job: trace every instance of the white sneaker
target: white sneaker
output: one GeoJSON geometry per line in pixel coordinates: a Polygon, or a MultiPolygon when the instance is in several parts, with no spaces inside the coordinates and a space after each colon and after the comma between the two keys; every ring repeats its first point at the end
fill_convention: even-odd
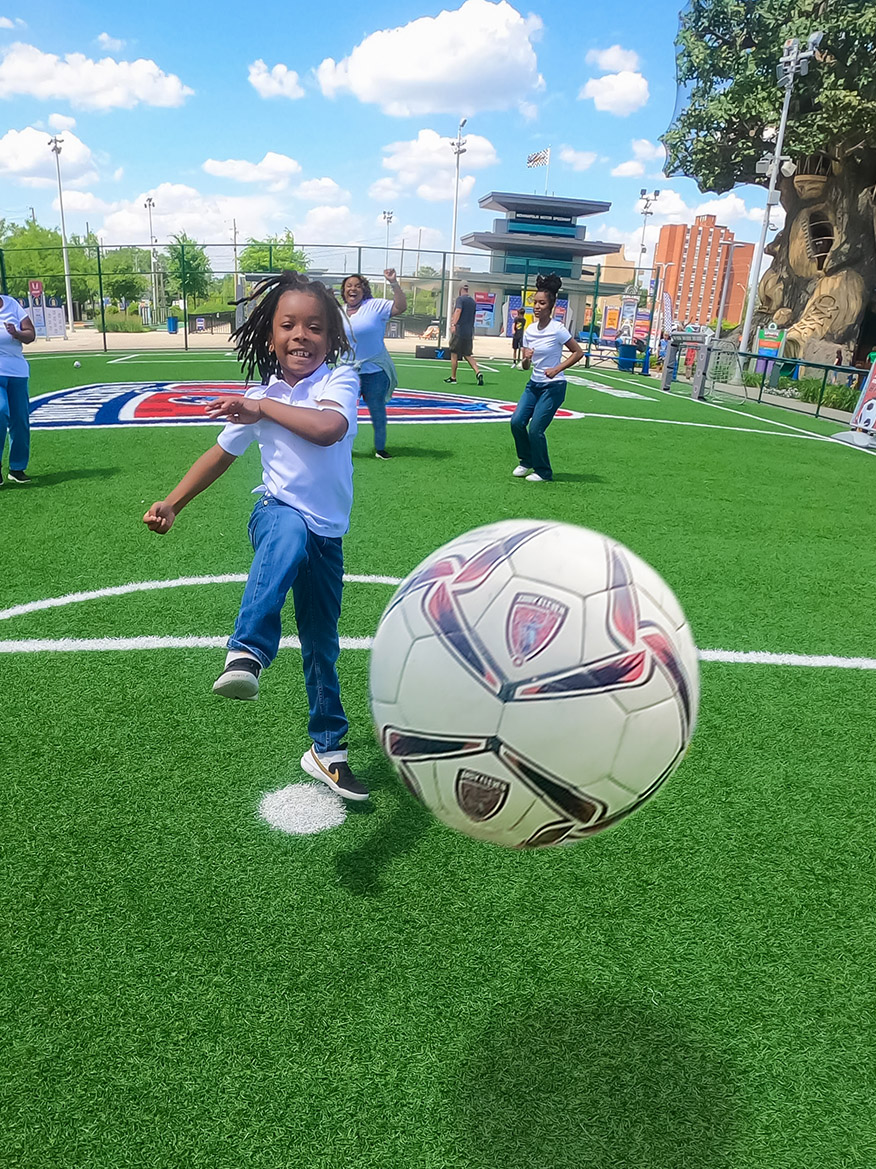
{"type": "Polygon", "coordinates": [[[549,482],[533,471],[531,474],[526,475],[526,481],[536,483],[549,482]]]}
{"type": "Polygon", "coordinates": [[[314,745],[301,759],[301,767],[308,774],[320,780],[340,797],[348,800],[361,801],[369,799],[368,790],[356,777],[349,766],[346,745],[342,744],[337,750],[318,754],[314,745]]]}
{"type": "Polygon", "coordinates": [[[519,465],[512,471],[512,475],[515,477],[521,478],[529,475],[532,469],[521,464],[519,465]]]}

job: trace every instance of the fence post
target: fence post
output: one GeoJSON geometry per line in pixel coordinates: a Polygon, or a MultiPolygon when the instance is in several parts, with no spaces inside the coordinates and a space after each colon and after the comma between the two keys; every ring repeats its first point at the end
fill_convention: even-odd
{"type": "Polygon", "coordinates": [[[181,286],[183,306],[183,324],[184,348],[188,350],[188,327],[187,304],[186,274],[185,257],[185,245],[180,243],[181,253],[181,286]]]}
{"type": "Polygon", "coordinates": [[[656,269],[657,274],[654,280],[654,284],[651,301],[648,330],[646,341],[645,355],[643,361],[641,373],[644,375],[648,375],[650,371],[650,351],[657,295],[657,290],[659,289],[661,274],[661,269],[659,264],[656,269]]]}
{"type": "Polygon", "coordinates": [[[106,320],[105,315],[104,295],[102,277],[101,252],[100,244],[98,243],[96,248],[97,264],[97,270],[99,290],[99,299],[103,344],[103,351],[107,352],[106,320]]]}
{"type": "Polygon", "coordinates": [[[362,272],[362,248],[360,245],[357,249],[357,272],[361,274],[362,272]]]}
{"type": "Polygon", "coordinates": [[[825,369],[816,407],[815,418],[819,417],[822,402],[825,390],[828,373],[828,369],[825,369]]]}
{"type": "Polygon", "coordinates": [[[767,362],[764,360],[758,399],[759,404],[762,400],[764,386],[767,374],[767,362]]]}
{"type": "Polygon", "coordinates": [[[273,272],[273,246],[270,241],[268,244],[268,268],[269,272],[273,272]]]}
{"type": "Polygon", "coordinates": [[[601,264],[597,264],[595,276],[593,299],[593,305],[588,336],[588,344],[585,362],[585,368],[590,368],[590,358],[593,340],[593,334],[597,310],[599,289],[601,272],[601,264]]]}
{"type": "Polygon", "coordinates": [[[441,281],[439,299],[439,346],[445,334],[445,317],[444,319],[445,307],[446,263],[447,255],[446,251],[442,253],[442,260],[441,281]]]}
{"type": "Polygon", "coordinates": [[[4,254],[4,250],[0,247],[0,292],[4,295],[8,295],[6,268],[4,254]]]}

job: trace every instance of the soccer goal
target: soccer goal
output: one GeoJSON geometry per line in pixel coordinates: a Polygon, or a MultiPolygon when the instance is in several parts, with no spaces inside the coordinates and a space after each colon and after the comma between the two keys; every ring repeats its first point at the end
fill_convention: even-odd
{"type": "Polygon", "coordinates": [[[702,386],[702,397],[720,403],[734,404],[743,403],[748,399],[748,393],[744,380],[744,359],[733,342],[728,340],[722,341],[713,339],[706,347],[704,376],[702,386]]]}

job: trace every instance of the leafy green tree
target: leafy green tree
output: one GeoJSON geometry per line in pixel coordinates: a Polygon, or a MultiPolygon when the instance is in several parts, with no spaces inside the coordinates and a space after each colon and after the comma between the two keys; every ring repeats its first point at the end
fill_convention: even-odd
{"type": "Polygon", "coordinates": [[[271,235],[264,241],[258,241],[252,238],[247,239],[247,245],[240,253],[238,263],[240,272],[251,274],[262,274],[289,269],[303,271],[309,266],[309,260],[305,253],[295,247],[294,235],[287,228],[283,235],[271,235]]]}
{"type": "MultiPolygon", "coordinates": [[[[43,282],[45,296],[66,299],[63,250],[60,232],[29,220],[21,226],[0,220],[0,245],[3,249],[9,293],[15,297],[28,295],[28,280],[38,279],[43,282]]],[[[91,234],[85,238],[73,234],[68,240],[68,260],[71,277],[71,290],[74,301],[85,304],[96,295],[97,287],[96,237],[91,234]]]]}
{"type": "Polygon", "coordinates": [[[187,298],[195,304],[208,295],[212,274],[208,257],[204,248],[184,232],[171,236],[172,241],[166,248],[167,293],[170,299],[182,297],[183,291],[183,276],[187,298]]]}
{"type": "Polygon", "coordinates": [[[128,302],[139,300],[146,294],[150,286],[151,272],[149,250],[128,247],[102,251],[101,260],[104,294],[116,301],[124,300],[128,302]]]}

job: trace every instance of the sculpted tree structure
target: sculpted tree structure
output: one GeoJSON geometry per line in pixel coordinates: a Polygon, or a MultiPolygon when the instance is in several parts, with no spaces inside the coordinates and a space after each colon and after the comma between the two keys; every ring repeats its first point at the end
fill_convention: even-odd
{"type": "Polygon", "coordinates": [[[784,0],[693,0],[681,14],[677,50],[679,99],[672,125],[662,139],[668,151],[667,173],[692,176],[703,191],[725,192],[738,183],[767,183],[754,169],[761,156],[773,153],[783,94],[777,83],[776,68],[786,38],[797,37],[803,42],[816,30],[825,33],[808,74],[795,80],[783,150],[797,166],[795,175],[781,179],[779,189],[787,221],[766,250],[774,262],[760,281],[757,322],[773,321],[787,329],[786,354],[831,362],[839,345],[848,361],[866,355],[876,340],[876,0],[826,0],[791,6],[784,0]]]}

